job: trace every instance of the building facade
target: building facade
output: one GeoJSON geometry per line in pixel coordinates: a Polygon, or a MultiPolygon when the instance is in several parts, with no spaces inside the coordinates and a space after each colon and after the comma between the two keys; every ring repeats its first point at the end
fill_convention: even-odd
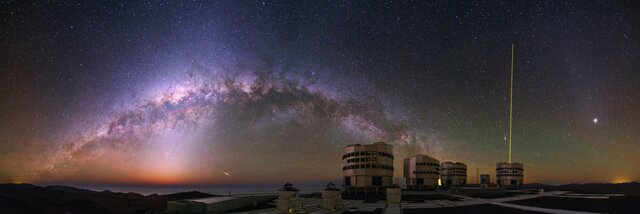
{"type": "Polygon", "coordinates": [[[407,158],[405,158],[403,162],[403,176],[406,180],[407,189],[412,190],[437,190],[438,186],[438,180],[440,177],[440,161],[430,157],[426,155],[418,155],[407,158]]]}
{"type": "Polygon", "coordinates": [[[523,183],[524,174],[523,163],[510,163],[502,162],[497,164],[496,169],[496,184],[501,187],[509,189],[519,189],[523,183]]]}
{"type": "Polygon", "coordinates": [[[462,186],[467,184],[467,169],[466,164],[458,162],[443,162],[440,167],[440,175],[442,186],[447,187],[458,186],[462,186]]]}
{"type": "Polygon", "coordinates": [[[490,183],[490,175],[488,174],[481,174],[480,177],[480,186],[484,188],[489,187],[490,183]]]}
{"type": "Polygon", "coordinates": [[[343,169],[343,184],[345,193],[350,194],[364,194],[384,192],[385,189],[392,186],[393,170],[393,146],[382,142],[377,142],[372,144],[366,145],[357,144],[348,146],[344,149],[342,169],[343,169]]]}

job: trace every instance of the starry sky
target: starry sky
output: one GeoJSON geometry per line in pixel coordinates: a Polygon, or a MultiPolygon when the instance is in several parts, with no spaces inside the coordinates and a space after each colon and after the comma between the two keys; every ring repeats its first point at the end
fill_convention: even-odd
{"type": "Polygon", "coordinates": [[[107,1],[96,3],[78,1],[0,2],[0,182],[135,184],[156,185],[235,185],[291,182],[298,183],[341,180],[341,153],[347,144],[383,141],[394,145],[396,176],[401,176],[402,157],[424,153],[443,161],[465,162],[469,169],[469,183],[475,183],[476,171],[495,175],[495,163],[508,160],[509,78],[512,42],[515,46],[515,66],[513,110],[513,160],[525,163],[525,183],[626,182],[640,179],[640,6],[632,1],[550,1],[401,1],[107,1]]]}

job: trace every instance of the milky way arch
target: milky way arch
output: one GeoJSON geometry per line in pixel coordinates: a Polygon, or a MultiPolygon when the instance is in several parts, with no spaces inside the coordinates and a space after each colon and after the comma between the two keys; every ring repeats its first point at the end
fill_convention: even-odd
{"type": "MultiPolygon", "coordinates": [[[[315,133],[315,126],[332,127],[327,129],[316,130],[325,135],[333,134],[326,130],[340,129],[342,133],[354,133],[366,137],[357,139],[383,140],[400,146],[416,144],[415,131],[402,123],[389,118],[379,101],[329,95],[312,83],[304,84],[299,80],[282,75],[266,72],[225,72],[212,75],[209,69],[198,67],[190,69],[185,80],[150,98],[135,107],[120,111],[101,123],[96,130],[83,133],[70,142],[66,142],[39,171],[39,176],[50,180],[68,174],[83,174],[97,180],[109,174],[127,174],[127,170],[143,171],[147,174],[172,174],[170,181],[190,180],[187,162],[174,159],[168,161],[175,163],[181,170],[171,173],[172,169],[162,169],[163,162],[156,160],[175,156],[212,162],[213,166],[218,161],[203,156],[207,154],[191,150],[176,151],[176,147],[188,147],[184,139],[202,135],[209,136],[221,129],[215,127],[229,127],[237,123],[246,135],[252,135],[254,139],[261,139],[266,135],[274,135],[257,129],[268,120],[267,128],[288,132],[298,128],[281,128],[293,124],[310,127],[299,132],[315,133]],[[177,138],[168,139],[165,133],[179,133],[177,138]],[[163,144],[171,144],[161,151],[153,148],[163,144]],[[94,172],[96,167],[101,168],[101,172],[94,172]],[[159,168],[154,171],[148,168],[159,168]]],[[[247,139],[237,140],[235,135],[232,140],[215,140],[215,137],[204,137],[205,141],[199,148],[211,149],[210,145],[233,147],[233,144],[244,144],[247,139]]],[[[297,139],[287,139],[283,135],[268,144],[296,143],[297,139]]],[[[336,148],[355,141],[348,137],[340,142],[333,142],[336,148]]],[[[246,163],[241,168],[253,168],[256,164],[246,163]]],[[[328,136],[326,141],[340,141],[341,139],[328,136]]],[[[217,175],[203,176],[211,180],[216,180],[217,175]]],[[[280,163],[288,160],[279,158],[280,163]]],[[[218,157],[226,154],[213,154],[218,157]]]]}

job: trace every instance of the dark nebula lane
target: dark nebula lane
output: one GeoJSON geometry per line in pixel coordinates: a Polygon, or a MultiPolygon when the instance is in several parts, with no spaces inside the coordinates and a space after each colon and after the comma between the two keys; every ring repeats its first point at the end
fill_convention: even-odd
{"type": "MultiPolygon", "coordinates": [[[[495,173],[495,163],[507,160],[509,96],[509,74],[511,43],[515,44],[513,160],[526,163],[526,183],[622,182],[640,180],[640,133],[640,24],[640,6],[632,1],[451,2],[447,1],[403,2],[231,1],[85,2],[57,1],[36,3],[4,1],[0,6],[0,182],[19,182],[79,184],[218,185],[279,184],[285,180],[297,183],[327,182],[341,179],[341,150],[348,144],[384,141],[394,145],[397,160],[394,167],[401,169],[401,157],[423,153],[444,161],[459,161],[483,173],[495,173]]],[[[475,178],[476,170],[469,170],[469,178],[475,178]]]]}

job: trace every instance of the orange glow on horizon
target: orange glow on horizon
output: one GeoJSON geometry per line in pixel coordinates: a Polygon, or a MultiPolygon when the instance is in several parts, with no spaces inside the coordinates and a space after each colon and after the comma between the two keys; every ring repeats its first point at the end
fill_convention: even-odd
{"type": "Polygon", "coordinates": [[[616,184],[623,183],[627,183],[631,182],[631,179],[629,179],[625,177],[617,177],[615,178],[610,182],[616,184]]]}

